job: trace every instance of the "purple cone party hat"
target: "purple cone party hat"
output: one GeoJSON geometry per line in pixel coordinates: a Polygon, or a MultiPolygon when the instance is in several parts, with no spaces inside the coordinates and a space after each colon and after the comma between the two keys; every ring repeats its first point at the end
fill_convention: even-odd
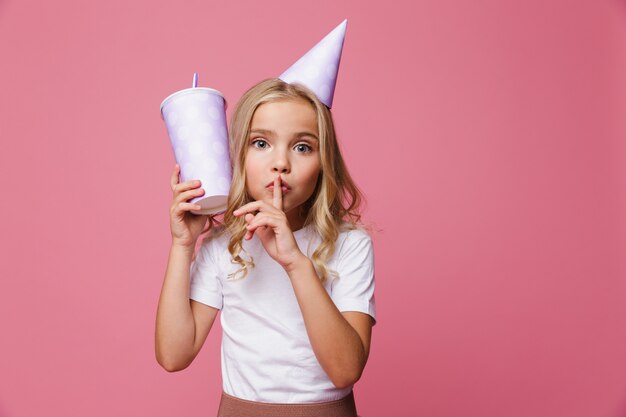
{"type": "Polygon", "coordinates": [[[313,91],[317,96],[328,108],[332,107],[334,93],[347,25],[347,19],[346,19],[329,33],[317,44],[297,61],[278,78],[288,83],[301,83],[313,91]]]}

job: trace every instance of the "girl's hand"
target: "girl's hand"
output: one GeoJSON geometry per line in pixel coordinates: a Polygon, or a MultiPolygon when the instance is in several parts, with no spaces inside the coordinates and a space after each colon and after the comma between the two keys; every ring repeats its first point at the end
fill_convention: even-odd
{"type": "Polygon", "coordinates": [[[232,212],[236,216],[246,215],[243,217],[247,223],[247,232],[244,238],[247,240],[251,239],[254,233],[256,232],[268,254],[284,268],[287,270],[296,264],[304,255],[300,250],[298,246],[283,209],[281,182],[279,174],[274,181],[274,192],[272,205],[260,200],[249,203],[232,212]],[[252,214],[258,211],[257,215],[252,214]]]}
{"type": "Polygon", "coordinates": [[[180,168],[177,163],[171,177],[171,186],[173,193],[173,201],[170,210],[170,223],[172,239],[171,243],[190,248],[194,248],[196,241],[201,233],[208,231],[204,227],[207,222],[208,216],[204,215],[194,215],[189,211],[200,209],[199,205],[186,202],[192,198],[204,194],[204,190],[200,188],[200,181],[194,180],[179,183],[179,178],[180,168]]]}

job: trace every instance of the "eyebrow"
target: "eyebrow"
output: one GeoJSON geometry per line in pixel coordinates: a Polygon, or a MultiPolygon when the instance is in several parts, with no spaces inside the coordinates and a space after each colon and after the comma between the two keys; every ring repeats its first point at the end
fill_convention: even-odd
{"type": "MultiPolygon", "coordinates": [[[[249,132],[252,133],[258,133],[267,135],[271,136],[275,136],[276,134],[274,131],[265,129],[253,129],[249,132]]],[[[305,131],[293,134],[294,137],[298,137],[309,136],[317,140],[319,140],[317,136],[313,133],[305,131]]]]}

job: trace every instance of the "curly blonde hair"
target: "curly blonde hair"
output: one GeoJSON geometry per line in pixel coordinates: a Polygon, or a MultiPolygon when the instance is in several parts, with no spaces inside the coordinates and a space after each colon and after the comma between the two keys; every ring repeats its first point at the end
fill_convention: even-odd
{"type": "Polygon", "coordinates": [[[205,231],[215,229],[215,233],[208,234],[204,239],[209,239],[226,231],[231,232],[228,247],[233,263],[241,264],[241,268],[233,274],[229,275],[232,279],[243,278],[247,275],[249,268],[254,268],[254,260],[250,257],[249,261],[240,256],[242,251],[247,253],[243,247],[242,241],[246,233],[246,223],[243,217],[234,217],[233,211],[253,200],[246,190],[245,161],[248,149],[247,142],[254,113],[261,104],[275,101],[301,99],[309,103],[315,111],[317,119],[321,168],[317,184],[311,197],[300,207],[301,213],[305,218],[304,227],[311,225],[322,241],[312,254],[312,261],[323,285],[330,275],[336,276],[337,272],[327,268],[326,264],[334,254],[336,242],[341,231],[354,229],[362,226],[360,208],[364,200],[363,195],[350,176],[339,149],[331,112],[310,89],[301,84],[291,84],[278,79],[266,79],[253,86],[241,97],[234,110],[229,131],[230,154],[233,173],[227,208],[223,215],[223,222],[218,221],[215,216],[209,216],[209,227],[205,231]],[[223,226],[219,228],[212,228],[216,224],[223,226]]]}

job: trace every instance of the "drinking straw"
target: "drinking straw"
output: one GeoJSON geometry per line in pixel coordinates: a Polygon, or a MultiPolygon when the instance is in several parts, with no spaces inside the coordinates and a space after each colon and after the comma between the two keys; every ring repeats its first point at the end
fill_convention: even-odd
{"type": "Polygon", "coordinates": [[[193,78],[192,84],[192,88],[196,88],[197,86],[198,74],[196,73],[194,73],[193,78]]]}

